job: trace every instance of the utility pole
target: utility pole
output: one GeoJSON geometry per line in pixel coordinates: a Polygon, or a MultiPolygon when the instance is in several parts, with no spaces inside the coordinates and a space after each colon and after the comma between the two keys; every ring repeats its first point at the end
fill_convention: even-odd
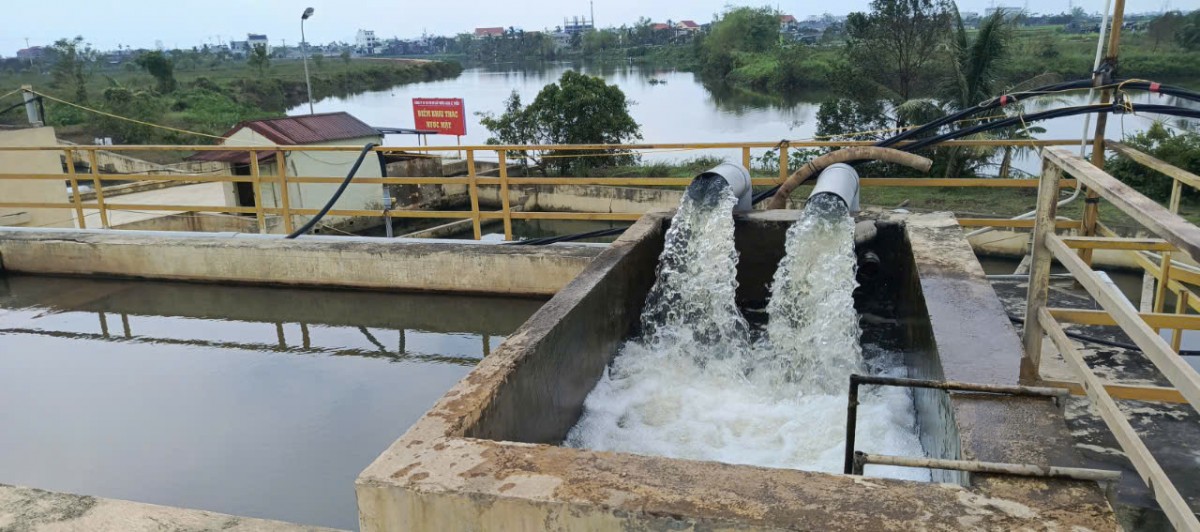
{"type": "MultiPolygon", "coordinates": [[[[1115,73],[1118,64],[1120,37],[1126,0],[1114,0],[1114,9],[1105,60],[1101,67],[1093,76],[1093,85],[1098,85],[1107,77],[1104,73],[1111,74],[1115,73]]],[[[1093,166],[1103,169],[1105,161],[1105,132],[1108,114],[1102,112],[1097,115],[1095,134],[1094,132],[1091,160],[1093,166]]],[[[1086,196],[1083,217],[1083,236],[1094,236],[1098,219],[1099,194],[1089,189],[1086,196]]],[[[1100,104],[1109,104],[1113,93],[1112,89],[1104,89],[1101,94],[1100,104]]],[[[1080,250],[1080,258],[1090,265],[1092,256],[1091,249],[1080,250]]]]}
{"type": "Polygon", "coordinates": [[[596,27],[594,15],[594,0],[590,0],[589,2],[590,12],[591,24],[593,29],[597,28],[596,27]]]}
{"type": "Polygon", "coordinates": [[[313,102],[311,88],[307,59],[307,43],[304,34],[304,21],[313,15],[314,11],[313,7],[309,7],[302,13],[301,26],[301,32],[302,36],[301,43],[301,51],[303,59],[306,86],[308,101],[310,109],[310,115],[315,114],[313,106],[313,102]]]}

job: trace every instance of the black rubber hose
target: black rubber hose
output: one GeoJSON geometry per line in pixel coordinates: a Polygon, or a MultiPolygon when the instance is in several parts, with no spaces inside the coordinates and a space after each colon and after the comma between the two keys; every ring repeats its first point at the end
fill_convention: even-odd
{"type": "MultiPolygon", "coordinates": [[[[378,144],[372,143],[366,143],[346,177],[329,200],[318,213],[303,226],[287,236],[286,239],[294,239],[301,235],[305,234],[318,224],[321,220],[338,200],[348,186],[358,170],[366,156],[378,144]]],[[[282,164],[286,164],[285,160],[282,164]]]]}
{"type": "MultiPolygon", "coordinates": [[[[1070,331],[1064,330],[1064,332],[1068,337],[1109,347],[1119,348],[1133,351],[1142,352],[1141,348],[1136,345],[1117,341],[1100,338],[1070,331]]],[[[1195,356],[1200,355],[1200,351],[1190,350],[1181,350],[1178,355],[1185,356],[1195,356]]],[[[1010,314],[1008,316],[1011,322],[1024,325],[1025,320],[1021,317],[1010,314]]]]}
{"type": "MultiPolygon", "coordinates": [[[[963,119],[979,112],[1053,92],[1081,88],[1089,88],[1093,85],[1089,78],[1045,86],[1025,91],[994,97],[973,107],[959,111],[877,142],[876,146],[887,147],[908,139],[963,119]]],[[[1143,90],[1170,95],[1194,101],[1200,102],[1200,93],[1179,87],[1164,85],[1142,81],[1115,80],[1096,89],[1122,88],[1132,90],[1143,90]]],[[[937,142],[924,142],[920,146],[910,145],[897,148],[905,151],[909,151],[954,138],[943,135],[934,138],[937,142]]],[[[780,187],[776,186],[754,196],[753,203],[757,204],[774,195],[780,187]]],[[[991,128],[980,130],[973,130],[973,133],[1012,125],[1020,121],[1020,117],[1013,117],[1017,119],[998,125],[996,121],[974,126],[977,127],[992,124],[991,128]]],[[[1150,111],[1146,107],[1166,107],[1186,111],[1190,110],[1172,106],[1158,106],[1151,104],[1135,105],[1135,111],[1150,111]]],[[[1037,119],[1032,117],[1036,114],[1025,116],[1026,123],[1037,119]]],[[[1046,116],[1041,119],[1053,118],[1056,116],[1046,116]]],[[[1197,116],[1188,114],[1175,116],[1197,116]]]]}
{"type": "Polygon", "coordinates": [[[562,242],[567,242],[589,238],[594,238],[623,233],[628,227],[619,227],[569,235],[554,236],[523,240],[507,243],[510,245],[544,245],[562,242]]]}

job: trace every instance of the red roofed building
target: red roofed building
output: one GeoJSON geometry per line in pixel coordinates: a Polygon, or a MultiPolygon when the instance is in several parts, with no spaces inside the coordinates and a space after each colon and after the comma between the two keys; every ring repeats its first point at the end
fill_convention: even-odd
{"type": "Polygon", "coordinates": [[[779,15],[780,25],[780,32],[788,32],[795,31],[798,26],[798,22],[794,16],[784,14],[786,15],[779,15]]]}
{"type": "Polygon", "coordinates": [[[504,35],[504,27],[486,27],[484,28],[476,28],[474,31],[474,39],[481,39],[487,37],[500,37],[504,35]]]}
{"type": "MultiPolygon", "coordinates": [[[[363,147],[368,142],[379,144],[383,143],[383,133],[344,111],[241,122],[222,135],[226,146],[288,146],[307,145],[363,147]]],[[[291,177],[345,177],[358,157],[358,150],[309,152],[282,151],[287,175],[291,177]]],[[[287,190],[290,209],[320,209],[339,185],[335,183],[290,184],[287,190]]],[[[338,202],[338,209],[364,209],[382,202],[382,186],[378,184],[351,184],[338,202]]],[[[245,151],[199,151],[190,160],[226,162],[232,175],[252,175],[249,153],[245,151]]],[[[226,183],[226,201],[230,206],[254,206],[253,183],[226,183]]],[[[258,151],[257,155],[259,174],[263,176],[280,175],[275,151],[258,151]]],[[[263,181],[260,186],[264,207],[280,207],[282,200],[280,187],[273,181],[263,181]]],[[[355,177],[381,177],[380,167],[373,160],[362,164],[355,177]]],[[[304,216],[294,216],[296,226],[306,221],[304,216]]],[[[329,224],[339,221],[338,217],[325,217],[329,224]]]]}
{"type": "Polygon", "coordinates": [[[670,25],[663,23],[655,23],[651,25],[651,29],[655,31],[666,30],[671,29],[670,25]]]}
{"type": "Polygon", "coordinates": [[[683,20],[675,23],[675,35],[678,37],[689,37],[700,30],[700,26],[691,20],[683,20]]]}

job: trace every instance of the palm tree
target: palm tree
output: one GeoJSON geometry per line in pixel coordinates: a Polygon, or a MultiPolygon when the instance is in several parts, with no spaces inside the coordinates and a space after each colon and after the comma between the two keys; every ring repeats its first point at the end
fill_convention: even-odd
{"type": "MultiPolygon", "coordinates": [[[[1012,22],[999,10],[982,21],[974,38],[970,39],[956,7],[953,11],[956,27],[951,42],[951,52],[954,59],[951,64],[951,73],[941,91],[943,102],[952,110],[959,110],[971,107],[994,95],[998,77],[998,69],[1008,50],[1012,35],[1012,22]]],[[[990,153],[963,154],[958,148],[950,148],[946,168],[946,176],[950,177],[964,170],[972,159],[978,161],[986,159],[990,153]]]]}

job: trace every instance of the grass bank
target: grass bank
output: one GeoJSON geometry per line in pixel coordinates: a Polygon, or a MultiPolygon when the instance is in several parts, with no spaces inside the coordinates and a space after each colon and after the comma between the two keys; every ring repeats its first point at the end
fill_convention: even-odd
{"type": "MultiPolygon", "coordinates": [[[[108,113],[156,124],[217,136],[239,121],[280,116],[307,99],[303,64],[300,60],[277,61],[261,71],[241,62],[228,62],[174,72],[179,87],[168,93],[158,93],[154,79],[140,70],[127,68],[103,68],[91,73],[85,80],[86,101],[78,101],[74,87],[56,87],[47,72],[23,72],[0,75],[0,89],[11,90],[23,85],[32,85],[37,91],[108,113]]],[[[463,70],[459,63],[392,59],[355,59],[348,61],[327,58],[309,63],[314,99],[385,89],[397,85],[456,76],[463,70]]],[[[90,143],[93,137],[112,137],[115,142],[131,144],[160,143],[183,144],[211,143],[214,139],[149,127],[115,119],[48,100],[45,104],[48,123],[59,128],[61,137],[90,143]]],[[[0,123],[19,124],[25,120],[24,109],[14,109],[0,116],[0,123]]]]}

